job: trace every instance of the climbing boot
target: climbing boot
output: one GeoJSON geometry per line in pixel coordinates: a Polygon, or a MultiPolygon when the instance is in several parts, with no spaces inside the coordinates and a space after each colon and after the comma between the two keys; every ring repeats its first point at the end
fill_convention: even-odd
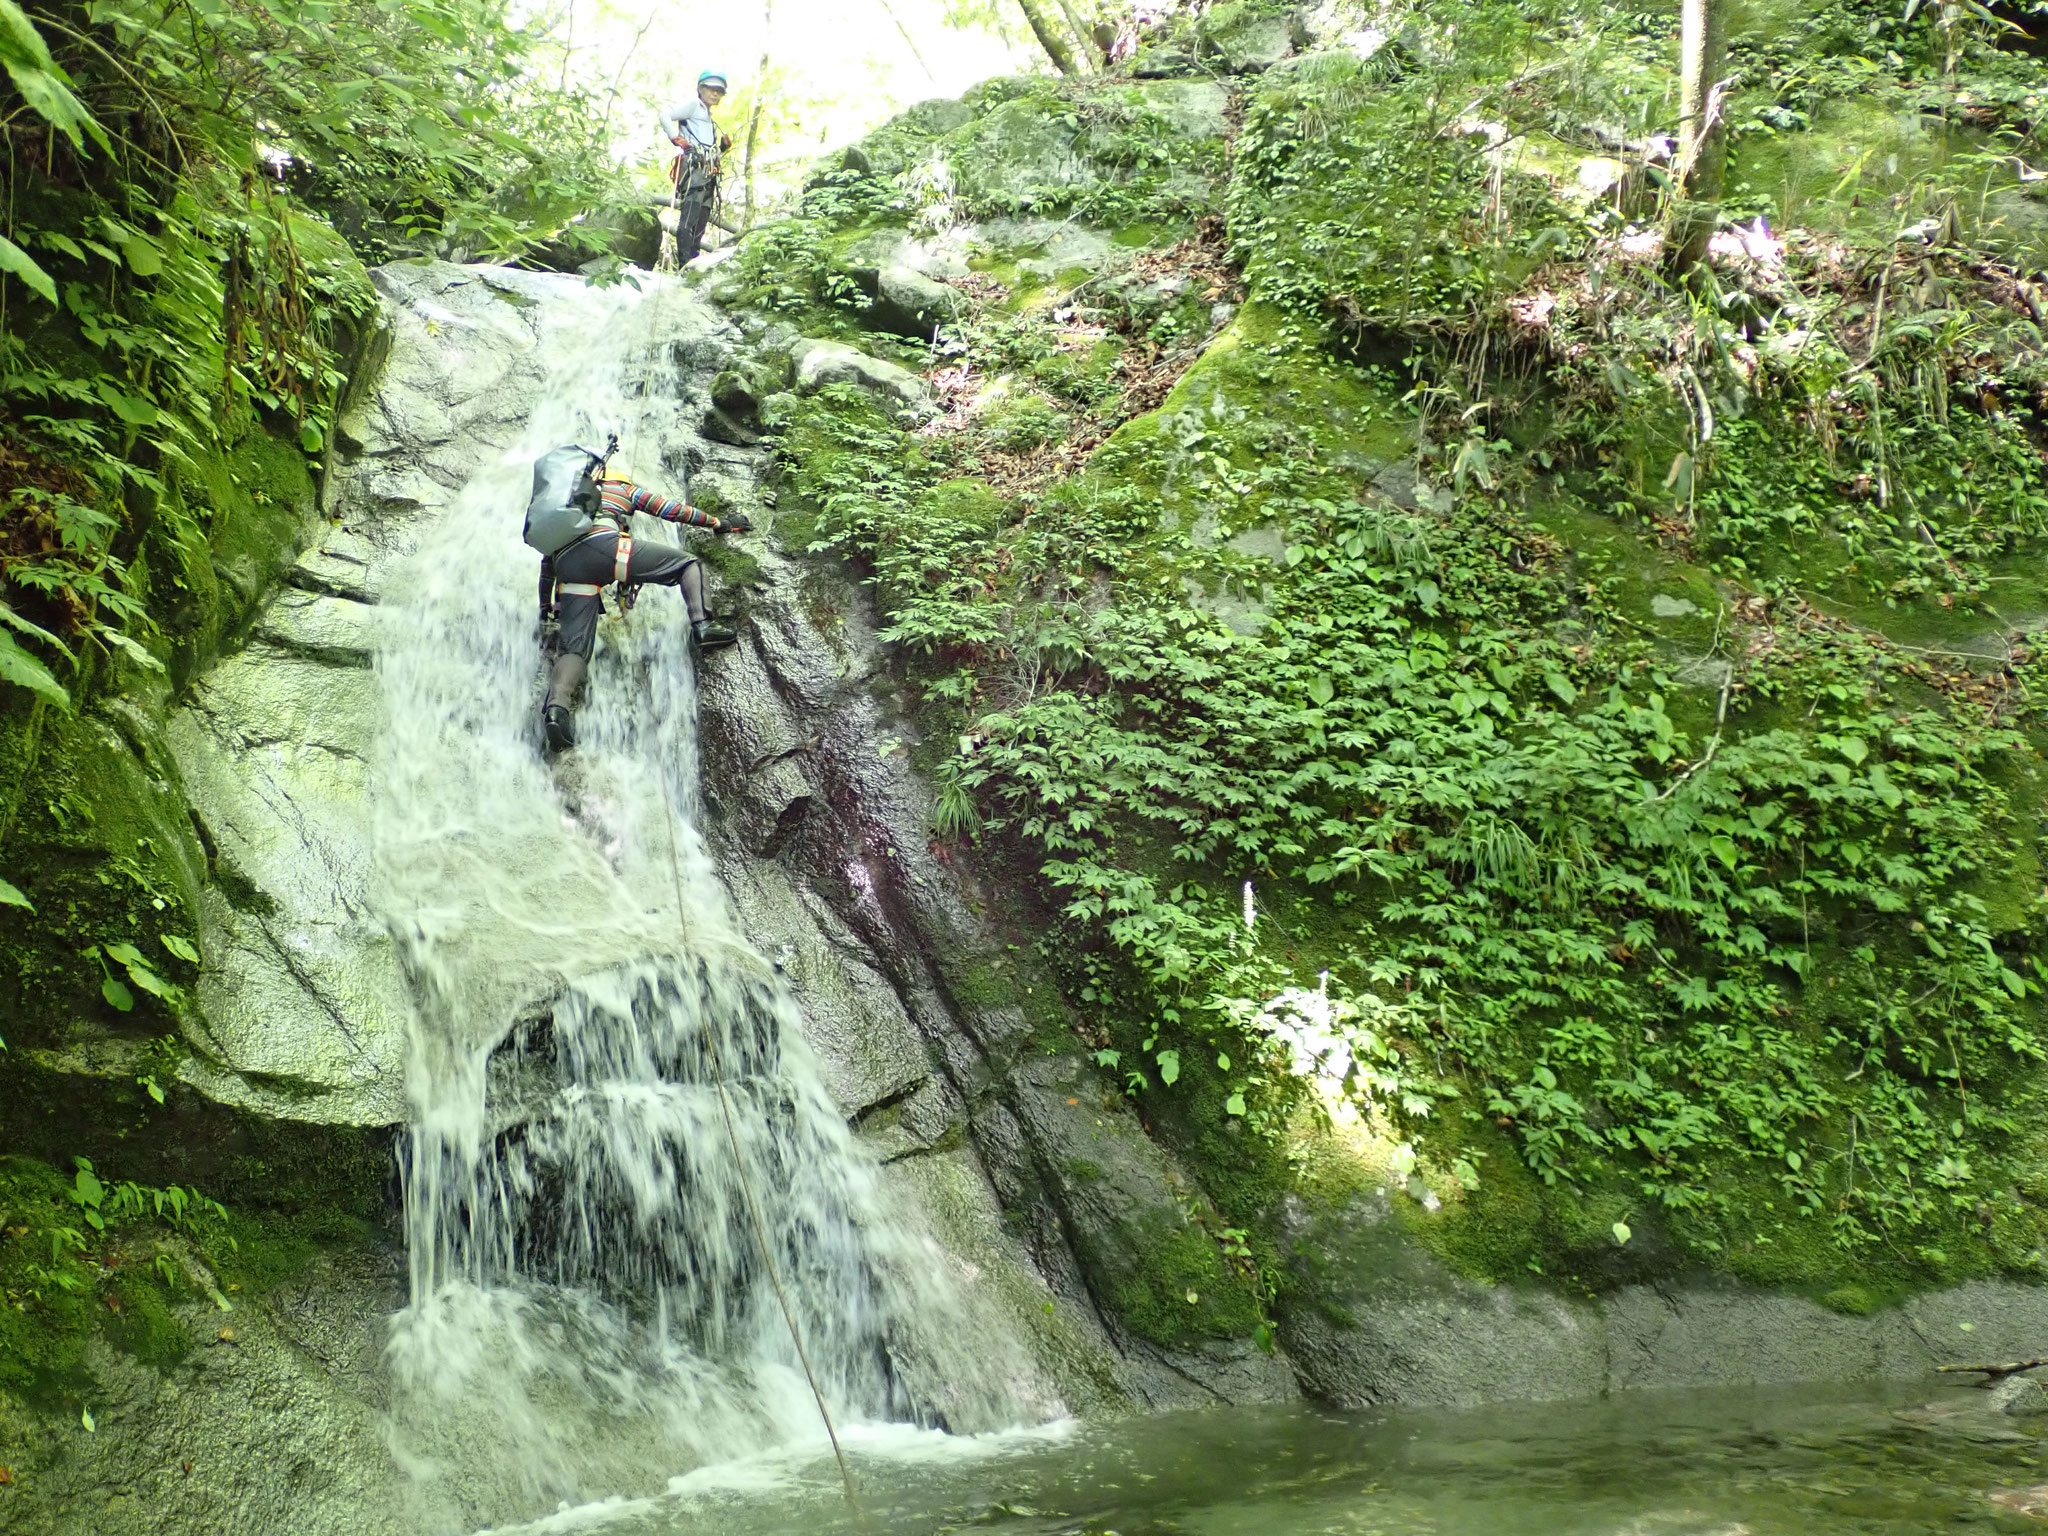
{"type": "Polygon", "coordinates": [[[547,752],[552,755],[567,751],[575,745],[573,713],[565,705],[553,704],[543,709],[543,723],[547,752]]]}
{"type": "Polygon", "coordinates": [[[696,646],[700,651],[709,651],[732,646],[736,640],[736,632],[729,626],[714,620],[692,621],[691,630],[696,646]]]}

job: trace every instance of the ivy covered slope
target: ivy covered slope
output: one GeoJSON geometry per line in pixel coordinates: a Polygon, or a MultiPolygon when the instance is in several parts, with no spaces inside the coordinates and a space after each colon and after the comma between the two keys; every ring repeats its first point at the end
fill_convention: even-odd
{"type": "Polygon", "coordinates": [[[1300,19],[1221,5],[1145,39],[1129,79],[1003,82],[907,113],[812,180],[800,216],[754,239],[713,284],[792,355],[797,392],[766,401],[787,468],[783,527],[865,563],[922,706],[940,837],[1036,894],[1022,928],[1065,999],[1040,1044],[1093,1055],[1197,1173],[1212,1284],[1150,1285],[1138,1329],[1164,1341],[1281,1321],[1350,1256],[1313,1236],[1317,1214],[1388,1186],[1412,1235],[1467,1275],[1585,1288],[1703,1270],[1804,1290],[1847,1312],[1963,1276],[2039,1273],[2046,1231],[2042,665],[2033,634],[2048,606],[2040,173],[2038,60],[1981,21],[1860,3],[1746,6],[1737,20],[1727,223],[1691,283],[1666,278],[1657,223],[1676,103],[1676,10],[1448,3],[1309,33],[1300,19]],[[917,336],[862,345],[926,374],[935,404],[870,364],[848,374],[816,339],[917,336]]]}
{"type": "Polygon", "coordinates": [[[7,139],[0,200],[0,1087],[0,1389],[68,1392],[95,1319],[151,1360],[170,1349],[158,1315],[206,1275],[266,1277],[316,1239],[357,1235],[383,1202],[389,1151],[374,1130],[287,1124],[230,1111],[182,1083],[210,1041],[194,988],[210,962],[198,901],[208,883],[247,900],[188,806],[164,728],[189,684],[240,639],[261,598],[324,526],[319,494],[327,434],[352,372],[370,373],[375,299],[362,257],[459,250],[515,254],[548,233],[545,209],[578,206],[599,180],[589,136],[565,131],[576,103],[522,85],[522,38],[486,0],[379,6],[32,4],[0,0],[0,131],[7,139]]]}

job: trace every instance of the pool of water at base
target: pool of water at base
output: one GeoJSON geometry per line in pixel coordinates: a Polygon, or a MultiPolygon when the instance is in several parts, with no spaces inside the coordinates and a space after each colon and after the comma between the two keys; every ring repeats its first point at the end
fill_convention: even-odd
{"type": "Polygon", "coordinates": [[[583,1505],[517,1528],[520,1536],[947,1536],[1635,1536],[1920,1536],[1935,1531],[2048,1532],[2048,1391],[2035,1386],[2014,1414],[1992,1394],[1940,1378],[1908,1384],[1630,1393],[1594,1401],[1499,1406],[1461,1412],[1216,1409],[960,1438],[896,1427],[852,1427],[842,1432],[861,1503],[850,1513],[825,1443],[709,1468],[678,1479],[658,1498],[583,1505]]]}

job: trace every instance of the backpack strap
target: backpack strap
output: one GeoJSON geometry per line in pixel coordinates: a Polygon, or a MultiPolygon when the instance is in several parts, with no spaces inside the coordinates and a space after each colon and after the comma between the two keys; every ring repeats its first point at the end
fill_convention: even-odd
{"type": "Polygon", "coordinates": [[[617,540],[615,560],[614,581],[621,586],[630,585],[630,559],[632,551],[632,535],[622,531],[617,540]]]}
{"type": "Polygon", "coordinates": [[[603,589],[601,585],[588,583],[566,583],[558,583],[556,590],[561,596],[594,597],[601,596],[603,589]]]}

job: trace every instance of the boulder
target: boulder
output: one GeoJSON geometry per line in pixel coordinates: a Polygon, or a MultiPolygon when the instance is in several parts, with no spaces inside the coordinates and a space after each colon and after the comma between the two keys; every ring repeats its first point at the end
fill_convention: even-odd
{"type": "Polygon", "coordinates": [[[1028,97],[1004,102],[957,136],[950,160],[956,190],[970,202],[1022,209],[1059,194],[1092,186],[1099,180],[1095,167],[1078,148],[1078,130],[1066,120],[1049,114],[1041,101],[1028,97]]]}
{"type": "Polygon", "coordinates": [[[1179,78],[1195,75],[1200,67],[1191,53],[1173,46],[1142,47],[1133,59],[1132,72],[1135,77],[1142,80],[1179,78]]]}
{"type": "Polygon", "coordinates": [[[1206,79],[1165,79],[1140,76],[1134,83],[1102,92],[1107,99],[1129,110],[1152,116],[1170,125],[1176,133],[1190,140],[1221,139],[1227,128],[1228,93],[1222,83],[1206,79]]]}
{"type": "Polygon", "coordinates": [[[1206,57],[1220,62],[1229,72],[1243,74],[1264,72],[1288,57],[1307,36],[1299,19],[1289,15],[1246,15],[1248,7],[1240,3],[1218,6],[1207,12],[1201,24],[1201,50],[1206,57]]]}
{"type": "Polygon", "coordinates": [[[1127,258],[1108,235],[1063,219],[1051,218],[996,219],[972,228],[975,234],[993,249],[1014,260],[1020,272],[1058,282],[1077,272],[1091,275],[1105,270],[1118,261],[1127,258]]]}
{"type": "Polygon", "coordinates": [[[526,266],[561,272],[581,271],[594,260],[614,259],[651,269],[657,258],[660,232],[653,207],[643,204],[607,204],[580,215],[553,238],[535,247],[525,258],[526,266]]]}
{"type": "Polygon", "coordinates": [[[837,156],[822,162],[824,169],[840,169],[863,178],[887,177],[902,173],[929,140],[950,133],[972,119],[972,110],[959,100],[944,99],[922,102],[907,109],[886,124],[842,149],[837,156]]]}
{"type": "Polygon", "coordinates": [[[758,443],[762,428],[761,420],[762,380],[746,369],[728,368],[717,375],[712,384],[711,402],[699,431],[708,440],[732,446],[747,447],[758,443]]]}
{"type": "Polygon", "coordinates": [[[929,341],[938,326],[956,321],[964,308],[964,298],[958,291],[907,266],[890,264],[879,271],[874,298],[864,320],[869,329],[929,341]]]}
{"type": "Polygon", "coordinates": [[[791,351],[795,382],[799,393],[811,393],[830,384],[850,383],[909,408],[923,410],[931,405],[930,389],[921,378],[904,367],[868,355],[843,343],[820,339],[799,341],[791,351]]]}

